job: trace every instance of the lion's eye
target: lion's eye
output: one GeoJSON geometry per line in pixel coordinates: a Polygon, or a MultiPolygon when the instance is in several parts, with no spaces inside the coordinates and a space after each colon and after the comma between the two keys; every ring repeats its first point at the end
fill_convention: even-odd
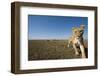
{"type": "Polygon", "coordinates": [[[80,33],[83,33],[83,31],[80,31],[80,33]]]}
{"type": "Polygon", "coordinates": [[[76,33],[77,33],[77,31],[73,31],[76,33]]]}

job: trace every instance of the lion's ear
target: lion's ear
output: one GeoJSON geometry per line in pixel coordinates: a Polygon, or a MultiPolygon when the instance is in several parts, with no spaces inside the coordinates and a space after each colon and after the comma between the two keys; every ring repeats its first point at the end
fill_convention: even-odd
{"type": "Polygon", "coordinates": [[[81,25],[80,27],[83,31],[85,29],[85,25],[81,25]]]}

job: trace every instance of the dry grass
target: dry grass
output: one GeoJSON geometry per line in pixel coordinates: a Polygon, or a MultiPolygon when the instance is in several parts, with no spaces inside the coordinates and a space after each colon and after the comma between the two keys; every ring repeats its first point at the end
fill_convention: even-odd
{"type": "Polygon", "coordinates": [[[68,49],[67,45],[68,41],[66,40],[29,40],[28,45],[28,49],[29,47],[28,52],[29,50],[28,55],[28,60],[41,60],[56,59],[70,59],[81,58],[81,56],[76,56],[73,48],[72,47],[71,45],[68,49]]]}

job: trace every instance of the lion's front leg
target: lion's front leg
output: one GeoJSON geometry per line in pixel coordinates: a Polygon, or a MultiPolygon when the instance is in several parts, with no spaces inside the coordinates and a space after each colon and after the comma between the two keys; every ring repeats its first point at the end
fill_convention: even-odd
{"type": "Polygon", "coordinates": [[[66,47],[69,47],[71,42],[72,41],[68,40],[68,46],[66,47]]]}
{"type": "Polygon", "coordinates": [[[73,44],[73,47],[75,51],[75,55],[79,55],[79,53],[77,48],[75,44],[73,44]]]}
{"type": "Polygon", "coordinates": [[[82,53],[82,58],[86,58],[85,51],[85,49],[83,45],[80,45],[81,55],[82,53]]]}

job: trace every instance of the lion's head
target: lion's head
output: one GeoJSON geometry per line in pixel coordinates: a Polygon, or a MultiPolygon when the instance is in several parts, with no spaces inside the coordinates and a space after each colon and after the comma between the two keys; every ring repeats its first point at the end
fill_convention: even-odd
{"type": "Polygon", "coordinates": [[[73,27],[72,30],[74,36],[78,38],[83,36],[85,26],[83,25],[79,26],[81,27],[73,27]]]}

